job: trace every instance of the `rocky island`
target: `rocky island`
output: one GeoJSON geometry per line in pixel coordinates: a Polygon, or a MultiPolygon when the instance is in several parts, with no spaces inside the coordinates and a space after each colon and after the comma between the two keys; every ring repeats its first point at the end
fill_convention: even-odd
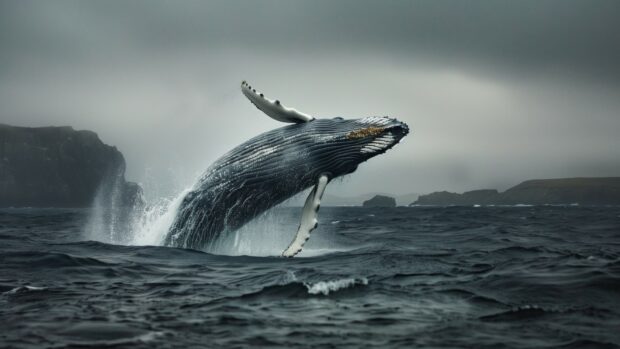
{"type": "Polygon", "coordinates": [[[396,207],[396,199],[388,196],[381,195],[377,195],[372,198],[363,202],[363,207],[396,207]]]}
{"type": "Polygon", "coordinates": [[[123,155],[115,147],[104,144],[93,131],[77,131],[70,127],[18,127],[0,124],[0,207],[90,207],[99,189],[107,182],[115,188],[115,193],[122,204],[131,205],[141,196],[141,189],[138,184],[124,181],[125,161],[123,155]]]}
{"type": "Polygon", "coordinates": [[[620,177],[604,177],[600,178],[573,178],[528,180],[501,193],[493,189],[477,190],[465,192],[461,194],[444,191],[421,196],[411,205],[505,205],[528,204],[533,205],[556,204],[605,205],[620,205],[620,177]]]}

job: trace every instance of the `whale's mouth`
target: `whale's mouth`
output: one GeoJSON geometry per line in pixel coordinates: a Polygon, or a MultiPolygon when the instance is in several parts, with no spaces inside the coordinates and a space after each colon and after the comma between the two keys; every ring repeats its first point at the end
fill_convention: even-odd
{"type": "Polygon", "coordinates": [[[391,125],[382,128],[368,127],[376,130],[372,131],[374,138],[373,140],[363,146],[360,151],[363,154],[373,156],[384,153],[385,152],[400,142],[401,139],[409,133],[409,127],[404,123],[394,120],[391,125]],[[381,132],[376,132],[378,128],[381,132]]]}
{"type": "Polygon", "coordinates": [[[388,131],[379,136],[372,141],[368,144],[363,146],[360,151],[365,154],[371,154],[384,152],[393,146],[397,143],[396,138],[393,133],[388,131]]]}

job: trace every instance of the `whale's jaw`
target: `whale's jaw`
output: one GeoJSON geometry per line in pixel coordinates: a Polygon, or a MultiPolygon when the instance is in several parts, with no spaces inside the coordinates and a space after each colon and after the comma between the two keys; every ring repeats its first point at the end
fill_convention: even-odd
{"type": "Polygon", "coordinates": [[[395,119],[384,117],[388,123],[385,127],[378,127],[370,126],[368,129],[374,138],[370,140],[367,144],[361,147],[360,152],[368,158],[382,154],[396,145],[409,133],[409,129],[408,125],[395,119]]]}

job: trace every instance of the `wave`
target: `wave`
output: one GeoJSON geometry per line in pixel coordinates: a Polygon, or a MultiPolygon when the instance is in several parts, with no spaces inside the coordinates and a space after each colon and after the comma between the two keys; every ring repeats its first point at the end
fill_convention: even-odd
{"type": "Polygon", "coordinates": [[[606,342],[586,339],[575,339],[568,343],[557,346],[554,348],[563,349],[575,349],[594,348],[601,349],[599,348],[607,349],[611,349],[620,348],[620,346],[610,342],[606,342]]]}
{"type": "Polygon", "coordinates": [[[345,278],[347,279],[342,279],[330,281],[322,281],[312,284],[303,283],[307,289],[309,294],[315,295],[320,294],[327,295],[332,292],[335,292],[339,290],[355,286],[356,285],[368,285],[368,279],[366,278],[354,279],[356,278],[345,278]]]}
{"type": "Polygon", "coordinates": [[[555,313],[555,311],[549,310],[544,309],[536,305],[526,305],[521,307],[520,307],[506,311],[489,315],[481,316],[479,319],[483,321],[517,321],[526,319],[535,318],[543,316],[547,314],[555,313]]]}
{"type": "Polygon", "coordinates": [[[367,278],[348,278],[333,280],[313,282],[304,282],[298,281],[294,275],[286,283],[267,286],[255,291],[239,295],[220,298],[205,303],[197,304],[186,304],[180,308],[191,308],[217,306],[219,304],[229,304],[230,300],[234,299],[252,302],[265,299],[302,298],[333,295],[335,293],[341,293],[345,291],[368,285],[369,282],[367,278]]]}
{"type": "Polygon", "coordinates": [[[15,265],[15,270],[21,270],[26,267],[35,269],[38,268],[51,268],[49,269],[67,267],[94,267],[109,266],[110,264],[91,257],[78,257],[63,253],[30,251],[25,251],[21,252],[8,252],[3,254],[3,266],[15,265]]]}
{"type": "Polygon", "coordinates": [[[61,341],[69,347],[90,347],[111,348],[124,347],[134,345],[147,344],[163,336],[164,332],[149,331],[141,328],[125,324],[121,324],[99,321],[82,321],[59,331],[55,334],[62,338],[61,341]]]}
{"type": "Polygon", "coordinates": [[[31,286],[25,285],[27,286],[20,286],[13,288],[8,291],[4,292],[1,293],[4,295],[10,295],[21,294],[31,292],[35,292],[44,291],[48,289],[45,287],[41,287],[31,286]]]}
{"type": "Polygon", "coordinates": [[[466,300],[479,306],[507,308],[508,306],[507,304],[489,296],[483,295],[469,290],[457,288],[450,288],[448,289],[441,290],[437,292],[440,293],[455,296],[466,300]]]}
{"type": "Polygon", "coordinates": [[[550,315],[578,313],[585,314],[591,316],[601,317],[609,313],[609,310],[591,307],[572,309],[552,309],[546,308],[536,305],[529,305],[525,305],[505,311],[479,317],[480,320],[485,321],[517,321],[541,318],[550,315]]]}

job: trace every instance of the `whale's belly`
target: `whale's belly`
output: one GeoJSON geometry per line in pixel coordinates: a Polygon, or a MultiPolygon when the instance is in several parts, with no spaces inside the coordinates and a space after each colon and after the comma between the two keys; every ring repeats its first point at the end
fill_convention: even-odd
{"type": "Polygon", "coordinates": [[[250,173],[238,173],[224,180],[203,180],[198,188],[188,193],[181,204],[175,220],[170,229],[165,241],[165,245],[184,248],[203,249],[223,234],[235,231],[262,213],[309,187],[311,182],[282,173],[278,174],[269,175],[256,178],[250,173]]]}

